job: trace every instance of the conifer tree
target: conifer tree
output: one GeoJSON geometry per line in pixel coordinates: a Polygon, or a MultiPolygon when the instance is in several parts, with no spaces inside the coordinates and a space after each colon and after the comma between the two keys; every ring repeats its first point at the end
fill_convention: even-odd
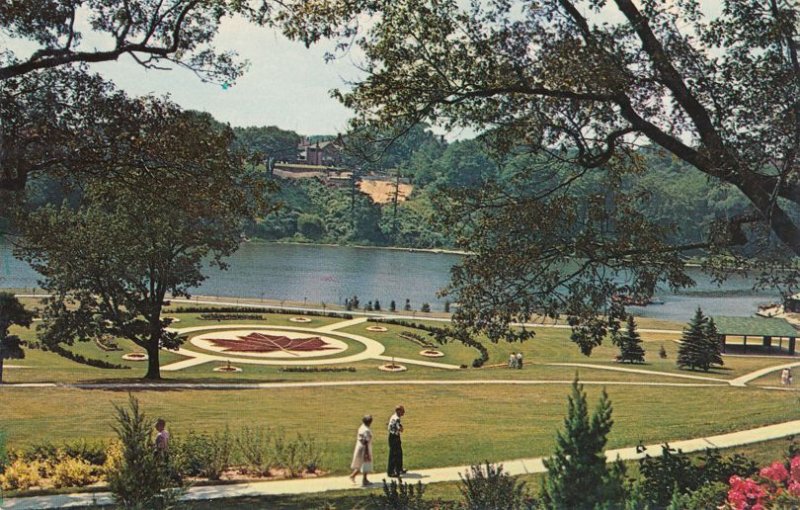
{"type": "Polygon", "coordinates": [[[697,369],[708,371],[712,364],[720,365],[724,364],[721,358],[716,328],[711,320],[703,314],[702,310],[698,307],[694,317],[684,330],[678,352],[677,365],[682,368],[697,369]]]}
{"type": "Polygon", "coordinates": [[[626,328],[622,333],[618,335],[615,341],[620,350],[619,358],[621,362],[643,363],[645,352],[642,346],[642,340],[637,330],[637,326],[632,315],[628,315],[627,324],[626,328]]]}
{"type": "Polygon", "coordinates": [[[703,361],[705,366],[717,365],[722,366],[724,363],[721,354],[721,347],[719,339],[719,334],[715,324],[713,318],[709,317],[704,332],[705,333],[706,347],[704,350],[704,356],[703,361]]]}
{"type": "Polygon", "coordinates": [[[542,496],[545,508],[588,510],[594,509],[598,504],[606,503],[610,494],[620,494],[622,483],[618,470],[608,471],[606,464],[606,458],[603,452],[610,431],[613,424],[611,403],[604,389],[595,411],[590,420],[584,391],[576,376],[572,386],[572,392],[568,399],[568,413],[565,419],[563,432],[558,432],[556,442],[556,450],[552,457],[543,461],[549,473],[543,485],[542,496]]]}

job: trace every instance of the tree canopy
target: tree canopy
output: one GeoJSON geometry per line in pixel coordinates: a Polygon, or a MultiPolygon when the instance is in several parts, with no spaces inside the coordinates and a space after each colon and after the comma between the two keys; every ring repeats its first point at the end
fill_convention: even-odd
{"type": "Polygon", "coordinates": [[[515,338],[509,322],[528,319],[533,311],[567,314],[575,324],[589,324],[580,340],[587,353],[625,314],[608,307],[613,294],[648,294],[659,281],[678,286],[691,284],[682,268],[681,255],[701,248],[711,255],[706,268],[721,276],[732,268],[756,267],[764,285],[796,285],[798,273],[791,259],[800,253],[800,165],[800,60],[797,55],[799,8],[789,0],[730,0],[725,2],[632,0],[441,1],[417,0],[363,0],[344,3],[328,0],[296,14],[289,33],[312,40],[324,31],[353,39],[363,52],[367,77],[337,96],[359,114],[359,121],[383,125],[424,121],[477,130],[499,153],[533,153],[537,158],[517,174],[515,190],[488,182],[479,190],[458,196],[450,203],[466,224],[455,233],[463,249],[475,254],[454,270],[451,292],[459,295],[461,324],[488,331],[492,338],[515,338]],[[722,190],[732,189],[745,198],[746,207],[734,214],[720,215],[708,230],[689,243],[674,243],[672,234],[685,217],[654,218],[638,211],[635,205],[650,200],[646,190],[626,188],[626,178],[645,179],[649,171],[635,152],[641,147],[685,162],[695,172],[722,190]],[[611,324],[593,319],[602,311],[609,314],[611,324]],[[783,263],[792,270],[778,274],[773,268],[783,263]],[[600,185],[583,189],[586,178],[600,185]]]}
{"type": "Polygon", "coordinates": [[[7,292],[0,292],[0,384],[2,384],[4,359],[18,359],[24,357],[24,352],[20,345],[21,342],[19,337],[15,335],[9,335],[9,326],[16,325],[29,328],[33,319],[33,313],[25,309],[16,296],[7,292]]]}
{"type": "Polygon", "coordinates": [[[148,98],[139,100],[136,121],[140,127],[140,135],[134,142],[137,160],[110,161],[108,166],[126,176],[123,181],[88,180],[79,207],[49,205],[24,215],[20,222],[23,236],[15,253],[30,263],[43,277],[42,286],[51,296],[46,301],[41,338],[46,347],[108,335],[125,337],[147,351],[150,361],[146,378],[159,378],[159,347],[176,348],[181,340],[166,329],[170,321],[160,315],[167,296],[187,296],[190,289],[203,281],[202,265],[205,261],[223,267],[222,258],[237,250],[244,221],[253,216],[260,204],[258,179],[249,175],[238,157],[230,150],[232,131],[209,123],[208,118],[181,110],[167,101],[148,98]],[[162,175],[158,185],[152,184],[151,177],[156,170],[162,175]]]}

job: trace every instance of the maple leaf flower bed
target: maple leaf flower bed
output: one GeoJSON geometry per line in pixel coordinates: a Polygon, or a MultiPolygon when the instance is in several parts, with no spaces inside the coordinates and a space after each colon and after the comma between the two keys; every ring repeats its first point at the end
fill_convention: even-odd
{"type": "Polygon", "coordinates": [[[213,344],[218,347],[224,348],[225,351],[236,352],[256,352],[261,353],[266,352],[287,351],[310,352],[326,350],[337,350],[319,337],[297,338],[291,338],[280,335],[272,335],[254,332],[246,336],[242,337],[240,336],[238,340],[230,339],[218,339],[212,338],[208,340],[213,344]]]}

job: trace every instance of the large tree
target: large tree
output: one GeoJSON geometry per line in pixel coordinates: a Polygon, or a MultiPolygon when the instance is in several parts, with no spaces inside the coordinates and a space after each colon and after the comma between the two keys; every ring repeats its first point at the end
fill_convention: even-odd
{"type": "Polygon", "coordinates": [[[215,40],[224,19],[233,17],[255,23],[269,25],[280,19],[284,4],[267,0],[129,0],[116,2],[105,0],[37,0],[0,2],[0,34],[5,44],[0,50],[0,190],[21,191],[31,176],[45,172],[73,175],[92,169],[100,154],[116,141],[104,135],[103,130],[114,110],[109,108],[117,94],[111,85],[90,71],[89,64],[130,58],[147,69],[162,70],[180,66],[193,71],[202,80],[231,85],[248,65],[233,52],[216,48],[215,40]]]}
{"type": "Polygon", "coordinates": [[[332,32],[331,23],[362,48],[367,77],[339,97],[358,112],[362,120],[387,125],[424,121],[479,130],[498,151],[531,151],[537,156],[526,172],[519,172],[515,187],[486,185],[473,193],[461,193],[452,204],[464,226],[454,234],[471,256],[454,270],[452,288],[461,305],[458,320],[488,332],[493,339],[515,336],[507,326],[536,312],[565,313],[581,328],[575,338],[587,354],[624,316],[623,310],[606,310],[614,293],[648,294],[660,280],[678,286],[690,284],[679,256],[693,248],[728,256],[709,259],[708,269],[723,272],[746,263],[729,256],[762,255],[763,283],[798,282],[797,271],[774,273],[770,269],[800,253],[800,163],[800,60],[797,53],[800,8],[791,0],[662,1],[650,0],[531,0],[459,2],[452,0],[328,0],[297,12],[289,33],[309,41],[332,32]],[[647,171],[636,150],[644,144],[683,161],[717,186],[736,190],[751,206],[741,214],[720,217],[713,227],[693,241],[678,246],[668,241],[681,218],[658,222],[640,213],[637,204],[648,199],[648,190],[625,185],[647,171]],[[609,311],[610,322],[595,319],[597,311],[609,311]]]}
{"type": "Polygon", "coordinates": [[[15,325],[26,327],[30,327],[34,314],[26,309],[13,294],[6,292],[0,292],[0,384],[2,384],[3,374],[4,359],[18,359],[24,357],[24,352],[21,348],[20,344],[20,340],[18,336],[9,334],[9,330],[10,326],[15,325]]]}
{"type": "Polygon", "coordinates": [[[242,162],[231,150],[232,130],[211,124],[208,118],[185,112],[164,100],[140,99],[130,106],[141,132],[133,142],[138,160],[109,161],[109,170],[126,175],[124,180],[91,179],[85,186],[82,203],[76,209],[67,204],[42,208],[20,218],[23,235],[17,253],[43,275],[42,288],[52,295],[46,302],[42,338],[44,345],[68,344],[106,334],[126,338],[145,349],[150,358],[146,378],[159,379],[159,348],[176,348],[182,340],[165,329],[170,322],[161,315],[167,296],[187,296],[190,289],[204,281],[202,267],[205,260],[224,268],[223,257],[238,249],[243,221],[251,216],[260,201],[255,196],[259,185],[246,174],[242,162]],[[162,177],[154,186],[150,177],[157,172],[162,177]]]}

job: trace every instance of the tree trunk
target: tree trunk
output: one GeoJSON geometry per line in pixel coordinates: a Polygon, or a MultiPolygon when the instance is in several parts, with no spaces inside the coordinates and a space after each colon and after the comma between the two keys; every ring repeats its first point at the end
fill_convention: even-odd
{"type": "Polygon", "coordinates": [[[147,348],[148,360],[148,369],[144,379],[153,380],[157,380],[161,379],[160,374],[159,351],[159,338],[151,338],[147,348]]]}

